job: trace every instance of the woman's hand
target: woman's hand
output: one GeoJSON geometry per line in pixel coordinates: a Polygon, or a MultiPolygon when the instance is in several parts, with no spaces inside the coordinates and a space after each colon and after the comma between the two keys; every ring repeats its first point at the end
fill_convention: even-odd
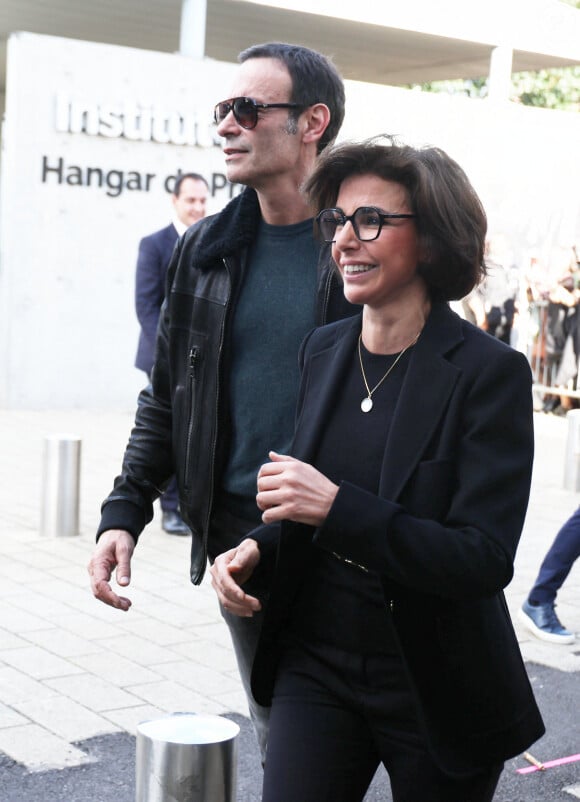
{"type": "Polygon", "coordinates": [[[259,470],[257,484],[258,491],[256,499],[258,507],[263,511],[262,521],[267,524],[276,522],[284,519],[315,526],[319,526],[325,521],[339,488],[326,477],[312,466],[294,458],[271,451],[269,455],[271,462],[264,464],[259,470]]]}
{"type": "Polygon", "coordinates": [[[228,611],[241,617],[250,617],[262,607],[258,599],[245,593],[241,587],[252,575],[260,560],[260,553],[258,545],[255,540],[248,538],[237,547],[223,553],[216,558],[210,569],[211,582],[221,604],[228,611]]]}

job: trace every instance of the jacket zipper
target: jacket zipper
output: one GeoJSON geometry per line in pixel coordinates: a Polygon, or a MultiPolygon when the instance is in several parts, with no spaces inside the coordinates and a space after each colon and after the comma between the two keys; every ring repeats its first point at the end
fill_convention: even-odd
{"type": "Polygon", "coordinates": [[[207,515],[204,530],[204,561],[207,560],[208,544],[208,538],[211,514],[213,503],[215,472],[216,444],[217,440],[217,421],[219,412],[220,390],[220,369],[222,357],[224,338],[226,317],[230,302],[232,281],[231,278],[231,272],[226,259],[224,257],[222,260],[230,281],[230,291],[228,297],[221,327],[218,354],[218,374],[216,380],[216,390],[214,416],[215,426],[214,434],[211,451],[211,461],[210,459],[211,471],[209,485],[208,496],[207,515]]]}
{"type": "Polygon", "coordinates": [[[190,468],[190,461],[192,434],[194,421],[193,420],[195,406],[194,399],[194,387],[197,376],[197,366],[199,355],[199,347],[193,346],[189,353],[189,393],[190,403],[188,413],[188,431],[184,483],[188,493],[189,491],[189,482],[191,473],[190,468]]]}

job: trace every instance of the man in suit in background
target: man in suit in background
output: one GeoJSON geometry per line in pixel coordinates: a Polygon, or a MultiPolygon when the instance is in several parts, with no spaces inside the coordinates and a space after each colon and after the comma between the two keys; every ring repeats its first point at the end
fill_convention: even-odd
{"type": "MultiPolygon", "coordinates": [[[[150,380],[153,365],[156,334],[161,306],[164,299],[166,273],[177,239],[192,225],[205,216],[209,188],[206,180],[198,173],[185,173],[177,178],[172,196],[174,211],[173,221],[167,226],[140,240],[136,273],[135,301],[137,316],[141,327],[135,364],[137,368],[144,371],[150,380]]],[[[177,484],[174,476],[160,499],[162,514],[162,527],[167,534],[187,535],[191,532],[179,514],[177,484]]]]}

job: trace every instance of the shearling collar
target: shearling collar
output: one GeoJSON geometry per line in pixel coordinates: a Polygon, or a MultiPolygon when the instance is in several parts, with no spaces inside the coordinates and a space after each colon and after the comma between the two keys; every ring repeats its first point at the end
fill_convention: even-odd
{"type": "Polygon", "coordinates": [[[185,247],[194,240],[196,266],[203,270],[211,268],[217,260],[221,261],[225,257],[238,253],[254,241],[261,217],[257,193],[253,189],[246,187],[243,192],[234,198],[218,213],[204,219],[189,229],[185,236],[185,247]]]}

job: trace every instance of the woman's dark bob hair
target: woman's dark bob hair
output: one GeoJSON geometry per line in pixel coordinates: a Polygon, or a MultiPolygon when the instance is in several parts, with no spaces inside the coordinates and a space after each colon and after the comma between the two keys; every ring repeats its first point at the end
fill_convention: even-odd
{"type": "Polygon", "coordinates": [[[418,272],[425,281],[432,299],[448,301],[463,298],[485,277],[484,249],[487,227],[486,215],[480,200],[462,168],[442,150],[434,147],[415,148],[407,145],[397,144],[394,138],[386,135],[357,143],[343,143],[326,150],[319,158],[315,169],[305,185],[306,192],[316,210],[335,207],[343,180],[355,176],[373,175],[405,187],[410,211],[417,216],[415,221],[424,258],[418,265],[418,272]]]}

